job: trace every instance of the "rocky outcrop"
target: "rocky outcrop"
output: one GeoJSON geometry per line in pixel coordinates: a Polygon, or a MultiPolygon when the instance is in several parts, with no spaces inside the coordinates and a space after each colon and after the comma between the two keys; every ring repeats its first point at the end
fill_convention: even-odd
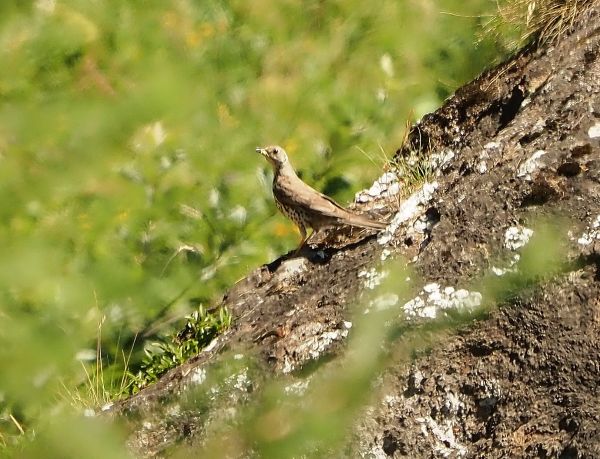
{"type": "Polygon", "coordinates": [[[466,326],[411,362],[392,358],[381,375],[377,399],[362,411],[347,446],[358,457],[600,457],[600,286],[598,270],[600,237],[600,10],[596,4],[580,16],[574,32],[550,47],[530,48],[463,87],[437,111],[414,126],[405,145],[397,153],[397,161],[416,152],[428,161],[427,182],[408,195],[408,178],[392,167],[369,189],[357,195],[356,210],[390,216],[389,228],[378,235],[339,233],[313,239],[314,247],[297,257],[290,254],[256,270],[228,291],[222,302],[234,316],[232,327],[196,358],[166,375],[156,384],[108,409],[114,416],[124,416],[131,427],[130,446],[141,455],[155,456],[172,444],[209,435],[210,425],[228,416],[223,406],[241,406],[254,398],[268,380],[282,374],[303,381],[302,369],[317,361],[342,355],[353,326],[349,305],[360,301],[362,291],[378,285],[390,259],[403,257],[422,281],[407,300],[388,294],[371,300],[370,308],[394,309],[410,323],[420,324],[458,310],[470,312],[494,302],[498,307],[486,310],[486,318],[466,326]],[[480,280],[507,277],[519,280],[520,258],[541,221],[557,236],[546,240],[561,257],[545,259],[556,264],[528,282],[491,299],[492,289],[476,288],[480,280]],[[230,381],[213,382],[217,388],[214,399],[193,405],[183,402],[191,389],[208,382],[212,373],[250,357],[252,365],[240,364],[230,381]]]}

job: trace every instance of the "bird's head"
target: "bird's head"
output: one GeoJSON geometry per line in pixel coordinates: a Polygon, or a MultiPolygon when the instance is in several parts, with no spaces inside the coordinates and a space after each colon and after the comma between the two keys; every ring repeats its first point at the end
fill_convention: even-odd
{"type": "Polygon", "coordinates": [[[288,162],[288,158],[286,152],[282,147],[278,146],[269,146],[262,148],[263,147],[256,148],[256,152],[260,153],[262,155],[271,163],[273,167],[277,169],[282,167],[288,162]]]}

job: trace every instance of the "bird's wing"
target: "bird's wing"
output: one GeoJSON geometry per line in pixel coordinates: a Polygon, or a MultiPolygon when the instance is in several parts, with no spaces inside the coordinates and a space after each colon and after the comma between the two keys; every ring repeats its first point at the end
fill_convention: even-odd
{"type": "Polygon", "coordinates": [[[375,229],[386,229],[387,223],[375,221],[365,216],[356,214],[342,207],[332,199],[309,186],[296,177],[280,177],[277,183],[273,190],[275,196],[284,206],[289,207],[302,208],[308,213],[315,212],[319,213],[323,216],[332,218],[340,223],[366,228],[375,229]]]}
{"type": "Polygon", "coordinates": [[[282,203],[287,205],[296,206],[319,212],[327,216],[334,217],[340,217],[348,215],[349,212],[332,199],[309,186],[299,179],[293,180],[286,178],[279,179],[278,187],[274,187],[274,193],[276,198],[282,203]]]}

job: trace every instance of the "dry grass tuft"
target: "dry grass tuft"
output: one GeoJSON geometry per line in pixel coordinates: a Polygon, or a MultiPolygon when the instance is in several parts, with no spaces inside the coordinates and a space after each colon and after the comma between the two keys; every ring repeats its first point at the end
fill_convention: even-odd
{"type": "Polygon", "coordinates": [[[498,14],[488,22],[486,29],[487,33],[500,34],[503,27],[517,27],[521,32],[513,44],[516,48],[529,41],[536,41],[540,44],[545,43],[554,43],[570,32],[577,17],[584,11],[592,6],[596,0],[506,0],[502,2],[498,1],[498,14]]]}

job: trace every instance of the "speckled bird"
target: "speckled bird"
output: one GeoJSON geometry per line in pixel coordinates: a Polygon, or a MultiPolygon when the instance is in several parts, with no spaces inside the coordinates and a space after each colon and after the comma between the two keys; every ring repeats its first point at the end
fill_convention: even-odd
{"type": "Polygon", "coordinates": [[[273,194],[276,205],[283,214],[294,222],[299,229],[302,239],[296,253],[303,247],[308,237],[307,228],[312,228],[314,233],[320,229],[346,225],[376,230],[384,230],[388,224],[373,220],[344,208],[329,197],[319,192],[302,181],[297,175],[288,158],[287,154],[283,148],[278,146],[269,146],[262,148],[256,148],[256,152],[264,156],[274,169],[273,188],[273,194]]]}

